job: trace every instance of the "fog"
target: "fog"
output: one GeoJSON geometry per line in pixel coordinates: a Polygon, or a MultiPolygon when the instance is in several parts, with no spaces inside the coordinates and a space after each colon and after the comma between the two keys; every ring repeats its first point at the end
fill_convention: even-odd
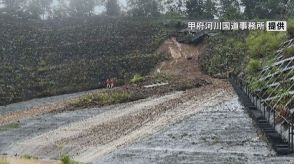
{"type": "MultiPolygon", "coordinates": [[[[106,10],[104,6],[102,5],[100,6],[95,7],[95,14],[99,14],[105,11],[106,10]]],[[[121,7],[123,9],[127,7],[127,0],[119,0],[119,4],[121,7]]],[[[58,0],[53,0],[52,6],[58,6],[59,2],[58,4],[58,0]]]]}

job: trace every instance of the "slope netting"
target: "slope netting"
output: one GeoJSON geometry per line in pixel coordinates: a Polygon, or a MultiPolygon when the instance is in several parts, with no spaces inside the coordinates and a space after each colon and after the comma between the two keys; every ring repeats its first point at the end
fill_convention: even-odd
{"type": "Polygon", "coordinates": [[[283,54],[285,49],[289,48],[294,46],[294,39],[292,39],[282,44],[281,48],[275,53],[275,58],[274,63],[269,66],[265,67],[260,73],[260,77],[261,77],[259,81],[262,83],[262,87],[257,91],[257,95],[260,97],[262,102],[267,105],[274,109],[284,117],[290,120],[291,115],[293,115],[294,111],[294,57],[286,57],[283,54]]]}

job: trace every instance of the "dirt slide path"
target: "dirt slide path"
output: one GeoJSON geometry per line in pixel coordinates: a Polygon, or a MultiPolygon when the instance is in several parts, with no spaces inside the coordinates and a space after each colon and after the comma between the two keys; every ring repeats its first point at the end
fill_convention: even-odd
{"type": "Polygon", "coordinates": [[[162,53],[166,54],[169,56],[169,60],[162,62],[157,68],[157,72],[163,73],[176,76],[180,78],[187,79],[203,79],[207,80],[211,79],[210,77],[202,73],[200,68],[199,65],[199,58],[204,52],[206,48],[206,42],[196,45],[180,44],[182,43],[177,42],[176,38],[172,38],[167,40],[161,45],[161,46],[158,51],[162,53]]]}

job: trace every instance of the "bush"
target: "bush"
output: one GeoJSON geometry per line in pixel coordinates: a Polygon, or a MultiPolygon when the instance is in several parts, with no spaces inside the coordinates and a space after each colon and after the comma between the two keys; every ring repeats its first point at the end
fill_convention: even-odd
{"type": "Polygon", "coordinates": [[[284,50],[284,56],[287,57],[293,57],[294,55],[294,46],[287,48],[284,50]]]}
{"type": "Polygon", "coordinates": [[[79,163],[75,161],[70,158],[69,155],[63,155],[60,157],[60,162],[61,160],[62,164],[77,164],[79,163]]]}
{"type": "Polygon", "coordinates": [[[30,155],[24,154],[26,155],[21,156],[21,158],[30,160],[33,159],[39,159],[36,157],[34,157],[30,155]]]}
{"type": "Polygon", "coordinates": [[[132,92],[119,90],[108,90],[110,91],[99,92],[88,94],[84,96],[82,96],[76,101],[71,104],[72,105],[76,107],[88,107],[97,105],[100,106],[110,105],[115,104],[122,103],[126,102],[133,101],[140,99],[140,97],[135,96],[132,92]]]}
{"type": "Polygon", "coordinates": [[[282,42],[286,40],[286,33],[282,32],[253,32],[247,37],[246,41],[248,48],[248,50],[252,57],[257,58],[262,58],[273,54],[275,50],[277,50],[282,42]]]}
{"type": "Polygon", "coordinates": [[[130,81],[130,82],[135,84],[143,81],[145,79],[139,74],[135,74],[131,80],[130,81]]]}
{"type": "Polygon", "coordinates": [[[200,57],[200,62],[202,70],[210,75],[214,76],[215,77],[226,77],[227,73],[231,72],[235,72],[237,73],[241,71],[242,69],[242,65],[245,57],[247,53],[246,52],[247,48],[244,39],[247,36],[243,33],[222,33],[218,35],[210,38],[208,51],[205,54],[200,57]]]}
{"type": "Polygon", "coordinates": [[[247,83],[249,83],[249,86],[250,90],[255,91],[262,88],[264,86],[265,82],[261,81],[260,80],[259,76],[251,76],[249,77],[251,78],[247,79],[247,83]]]}
{"type": "Polygon", "coordinates": [[[258,60],[254,59],[250,59],[250,60],[247,66],[246,71],[249,75],[253,75],[257,73],[261,70],[261,62],[258,60]]]}
{"type": "Polygon", "coordinates": [[[287,31],[288,29],[288,33],[290,37],[290,38],[294,38],[294,18],[290,19],[288,21],[288,28],[287,31]]]}

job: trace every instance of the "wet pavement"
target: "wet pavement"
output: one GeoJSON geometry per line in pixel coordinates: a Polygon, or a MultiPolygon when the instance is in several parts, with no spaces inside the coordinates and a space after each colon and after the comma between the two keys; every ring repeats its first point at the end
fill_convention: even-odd
{"type": "Polygon", "coordinates": [[[152,163],[225,163],[223,164],[232,163],[294,163],[294,157],[276,157],[275,154],[258,133],[251,119],[243,109],[243,107],[236,97],[231,100],[217,105],[209,107],[195,114],[190,118],[169,127],[164,130],[138,142],[120,149],[104,157],[96,159],[93,163],[97,164],[102,163],[133,163],[135,164],[152,163]]]}

